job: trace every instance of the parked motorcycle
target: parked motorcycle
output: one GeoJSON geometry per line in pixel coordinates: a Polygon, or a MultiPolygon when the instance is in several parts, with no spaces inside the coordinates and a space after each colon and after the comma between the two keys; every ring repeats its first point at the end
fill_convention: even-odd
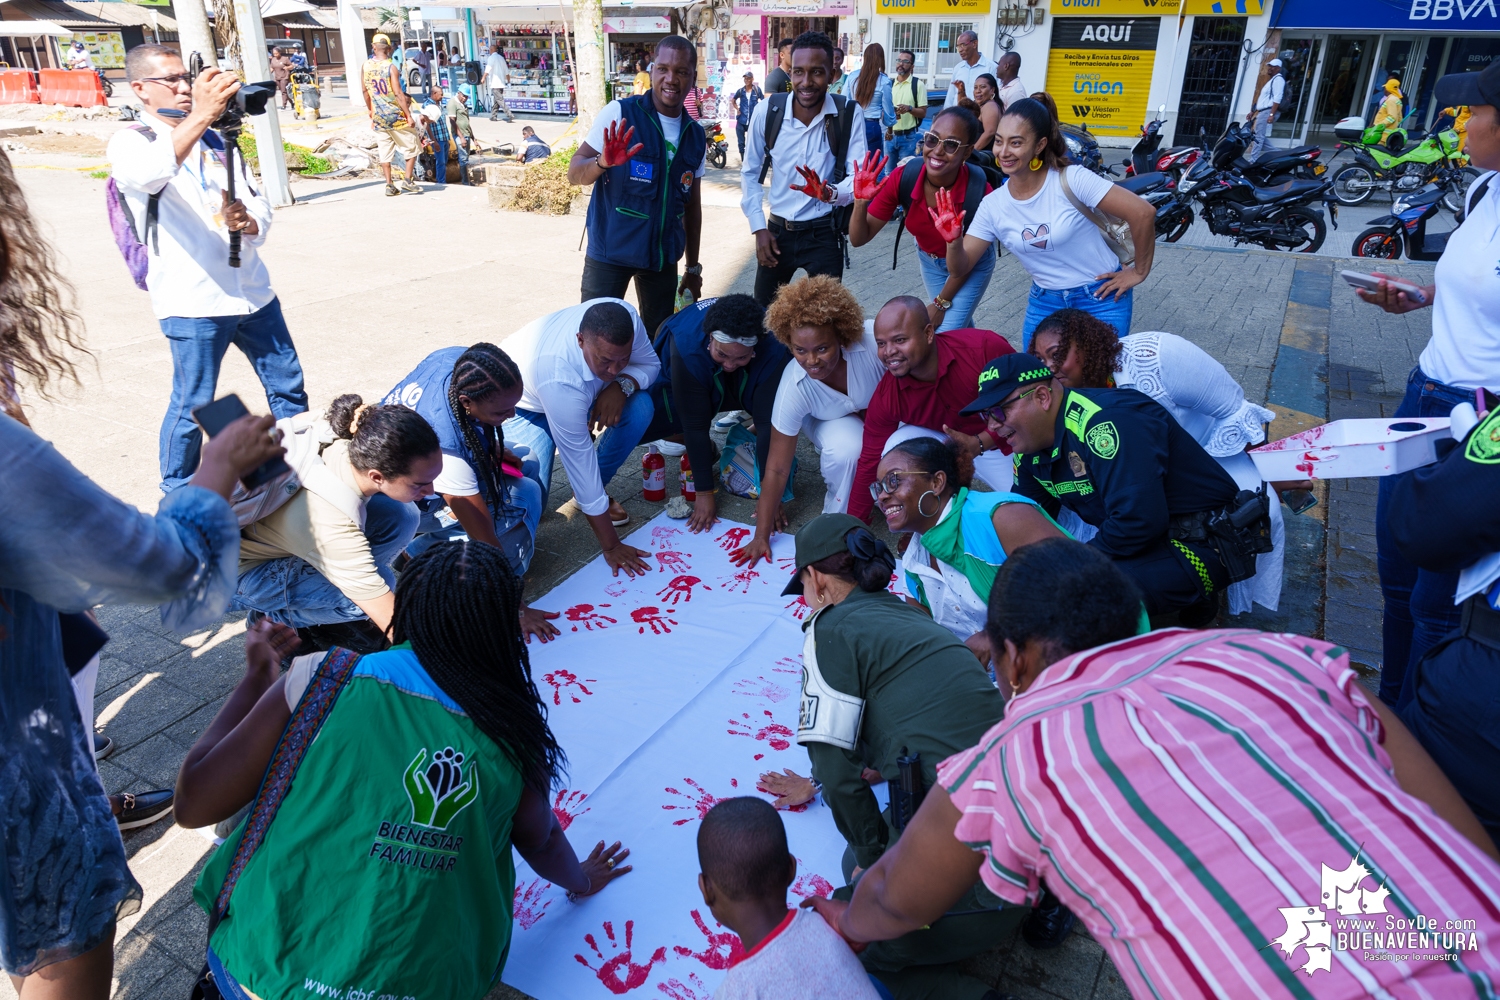
{"type": "Polygon", "coordinates": [[[1156,118],[1142,126],[1140,137],[1132,149],[1130,158],[1122,161],[1127,178],[1148,174],[1160,169],[1156,164],[1156,153],[1162,140],[1161,130],[1165,122],[1166,105],[1158,106],[1156,118]]]}
{"type": "Polygon", "coordinates": [[[104,96],[108,98],[113,96],[113,89],[112,84],[102,69],[95,68],[94,72],[99,81],[104,96]]]}
{"type": "Polygon", "coordinates": [[[1096,138],[1088,131],[1086,123],[1076,127],[1068,123],[1060,123],[1059,126],[1070,161],[1081,165],[1101,176],[1106,176],[1112,172],[1104,166],[1102,154],[1096,138]]]}
{"type": "Polygon", "coordinates": [[[1427,221],[1436,215],[1443,202],[1449,178],[1445,176],[1419,190],[1397,196],[1393,201],[1391,214],[1371,220],[1371,225],[1355,238],[1351,251],[1352,256],[1396,260],[1405,255],[1408,259],[1420,261],[1435,261],[1442,255],[1452,231],[1440,233],[1427,233],[1427,221]]]}
{"type": "Polygon", "coordinates": [[[1176,193],[1177,182],[1168,174],[1159,170],[1126,178],[1115,185],[1141,197],[1156,208],[1155,234],[1157,239],[1175,243],[1184,236],[1194,221],[1193,209],[1176,193]]]}
{"type": "Polygon", "coordinates": [[[728,141],[723,132],[721,123],[717,121],[699,122],[703,127],[707,140],[707,147],[706,156],[708,163],[717,168],[722,169],[727,166],[727,159],[728,141]]]}
{"type": "Polygon", "coordinates": [[[1377,126],[1366,128],[1362,116],[1342,119],[1335,127],[1335,134],[1340,139],[1339,150],[1349,149],[1356,162],[1336,172],[1333,178],[1335,195],[1345,205],[1361,204],[1378,190],[1390,192],[1394,196],[1415,191],[1437,179],[1441,170],[1447,172],[1441,204],[1455,214],[1462,208],[1464,191],[1479,171],[1468,166],[1468,156],[1460,151],[1457,133],[1451,129],[1433,130],[1416,145],[1409,144],[1405,129],[1397,129],[1382,141],[1377,126]]]}

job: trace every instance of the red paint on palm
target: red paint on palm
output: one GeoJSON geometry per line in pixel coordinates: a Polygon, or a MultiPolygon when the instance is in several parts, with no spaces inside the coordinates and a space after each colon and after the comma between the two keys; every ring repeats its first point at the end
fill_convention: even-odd
{"type": "Polygon", "coordinates": [[[853,197],[857,200],[869,201],[875,198],[881,186],[880,176],[888,162],[888,157],[875,151],[869,151],[863,161],[856,169],[853,180],[853,197]]]}
{"type": "Polygon", "coordinates": [[[939,188],[935,195],[936,210],[933,216],[934,227],[945,242],[950,243],[960,238],[963,231],[961,214],[955,210],[950,189],[939,188]]]}
{"type": "Polygon", "coordinates": [[[706,947],[700,952],[695,952],[689,948],[679,945],[672,949],[679,956],[697,959],[710,969],[717,970],[726,970],[745,956],[745,950],[739,937],[731,931],[725,931],[716,921],[715,926],[721,928],[718,932],[710,931],[699,911],[695,909],[689,913],[707,941],[706,947]]]}
{"type": "Polygon", "coordinates": [[[606,959],[593,934],[586,934],[584,939],[602,963],[597,969],[581,954],[575,954],[576,961],[593,971],[603,986],[614,994],[620,995],[644,985],[653,966],[666,961],[666,946],[657,948],[651,955],[647,963],[643,965],[634,962],[632,950],[633,920],[626,920],[625,925],[624,948],[620,951],[612,922],[606,920],[602,926],[611,948],[617,953],[606,959]]]}
{"type": "Polygon", "coordinates": [[[631,144],[635,130],[632,125],[621,131],[622,122],[609,123],[604,132],[604,148],[601,152],[600,164],[606,168],[619,166],[625,163],[644,148],[644,143],[631,144]]]}
{"type": "Polygon", "coordinates": [[[813,169],[806,166],[797,166],[797,170],[803,178],[803,184],[789,184],[790,190],[802,192],[815,200],[827,202],[832,200],[833,188],[826,184],[813,169]]]}

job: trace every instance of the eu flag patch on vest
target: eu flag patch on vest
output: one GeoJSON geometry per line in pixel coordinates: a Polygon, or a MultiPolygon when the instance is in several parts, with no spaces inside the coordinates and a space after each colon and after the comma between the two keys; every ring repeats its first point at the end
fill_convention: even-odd
{"type": "Polygon", "coordinates": [[[631,170],[629,175],[632,180],[653,181],[654,175],[654,168],[652,163],[638,160],[632,160],[629,165],[631,170]]]}

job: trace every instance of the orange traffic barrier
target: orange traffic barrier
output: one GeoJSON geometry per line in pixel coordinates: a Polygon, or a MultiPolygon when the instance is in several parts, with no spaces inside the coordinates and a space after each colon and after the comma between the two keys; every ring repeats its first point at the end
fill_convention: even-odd
{"type": "Polygon", "coordinates": [[[96,74],[87,70],[73,70],[41,69],[40,74],[39,96],[42,103],[81,107],[104,106],[108,103],[96,74]]]}
{"type": "Polygon", "coordinates": [[[0,104],[38,103],[39,98],[32,72],[26,69],[0,69],[0,104]]]}

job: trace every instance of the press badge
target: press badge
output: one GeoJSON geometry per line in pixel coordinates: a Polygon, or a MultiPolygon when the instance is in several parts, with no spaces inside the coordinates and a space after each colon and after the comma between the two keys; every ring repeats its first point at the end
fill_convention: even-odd
{"type": "Polygon", "coordinates": [[[648,182],[652,182],[654,178],[654,164],[633,159],[630,163],[630,179],[648,182]]]}

